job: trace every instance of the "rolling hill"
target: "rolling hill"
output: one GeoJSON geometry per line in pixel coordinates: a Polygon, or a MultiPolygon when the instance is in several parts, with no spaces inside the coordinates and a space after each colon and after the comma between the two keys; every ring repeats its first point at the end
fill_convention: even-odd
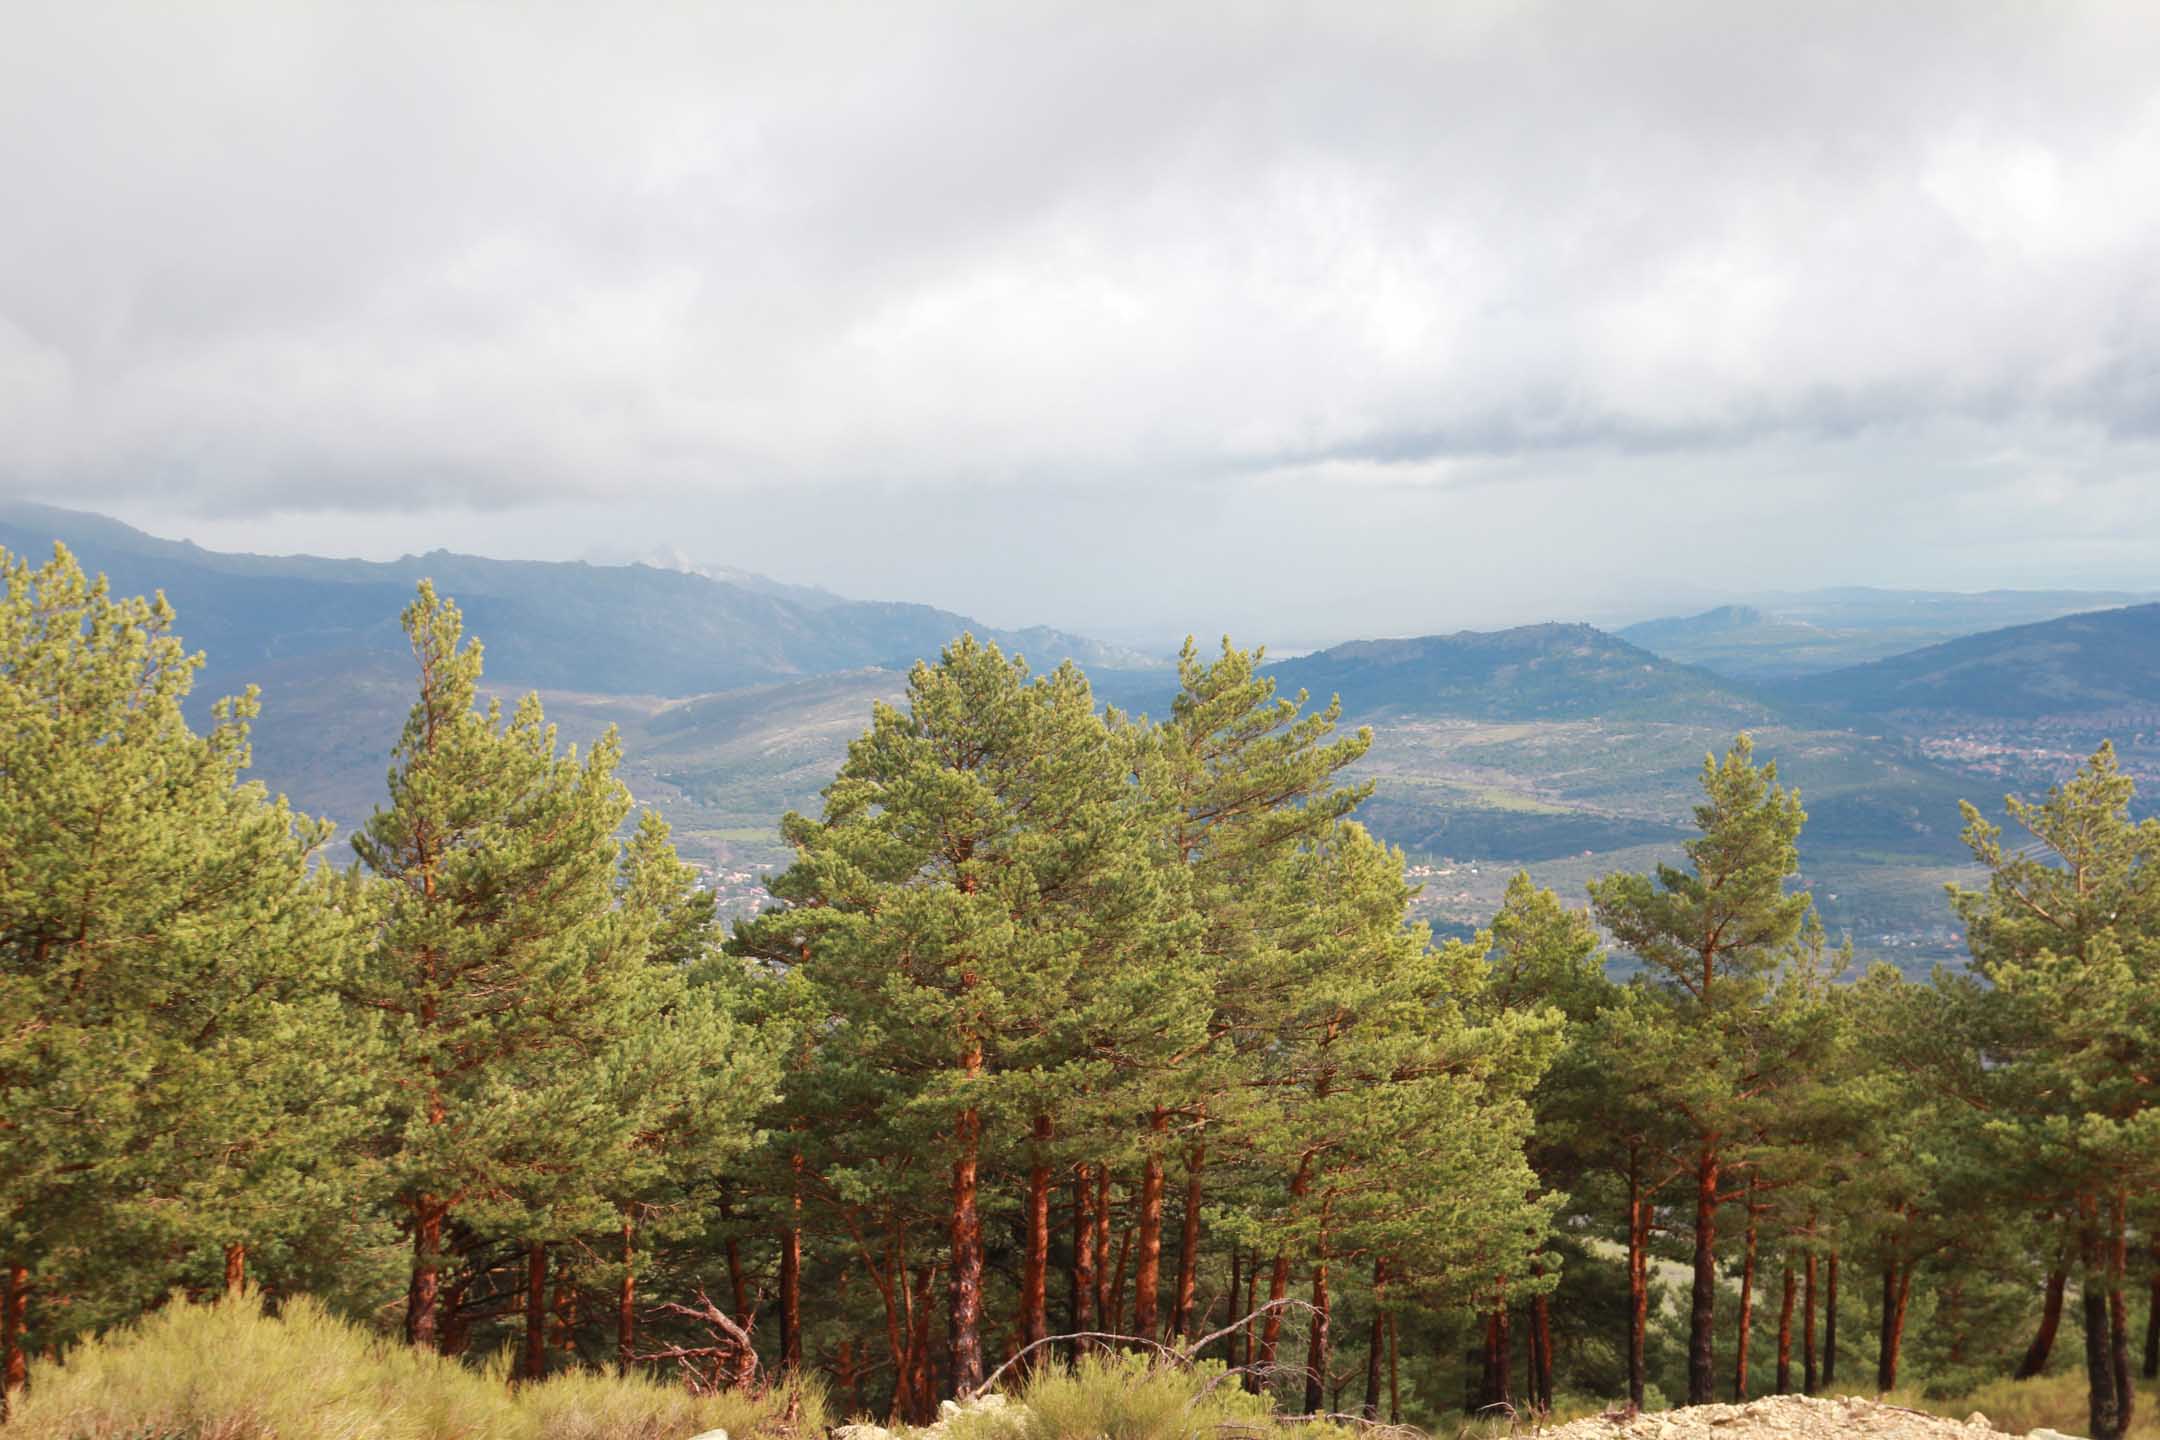
{"type": "Polygon", "coordinates": [[[1674,662],[1585,624],[1542,624],[1497,631],[1353,642],[1273,665],[1270,669],[1286,692],[1302,688],[1319,698],[1340,694],[1347,712],[1358,715],[1455,716],[1494,720],[1555,720],[1685,713],[1727,715],[1736,726],[1768,719],[1768,708],[1738,692],[1730,682],[1674,662]]]}
{"type": "Polygon", "coordinates": [[[1765,595],[1687,616],[1660,618],[1629,625],[1616,632],[1624,639],[1669,658],[1745,681],[1783,680],[1824,673],[1890,657],[1961,636],[2154,599],[2151,594],[2107,591],[1993,591],[1969,593],[1845,587],[1765,595]]]}
{"type": "Polygon", "coordinates": [[[1866,664],[1842,669],[1782,688],[1791,699],[1867,715],[1930,712],[2003,720],[2027,720],[2160,705],[2160,604],[2147,604],[2080,614],[1963,637],[1866,664]]]}

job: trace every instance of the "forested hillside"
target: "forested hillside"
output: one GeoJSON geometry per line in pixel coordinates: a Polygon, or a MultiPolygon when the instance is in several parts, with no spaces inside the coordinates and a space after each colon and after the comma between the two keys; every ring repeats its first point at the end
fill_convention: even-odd
{"type": "MultiPolygon", "coordinates": [[[[186,720],[198,672],[168,606],[108,593],[63,553],[44,566],[8,556],[0,621],[0,1375],[29,1416],[81,1338],[192,1297],[265,1298],[319,1329],[322,1309],[521,1387],[577,1369],[687,1374],[700,1394],[825,1394],[836,1412],[928,1421],[943,1398],[1130,1353],[1127,1389],[1169,1370],[1250,1394],[1239,1429],[1284,1412],[1435,1424],[1463,1409],[1525,1412],[1863,1388],[1961,1398],[2013,1375],[2077,1374],[2095,1440],[2126,1436],[2160,1356],[2153,1192],[2160,1179],[2160,823],[2130,819],[2134,787],[2105,746],[2044,798],[1948,815],[1975,879],[1943,901],[1972,965],[1925,981],[1856,965],[1824,927],[1803,858],[1814,816],[1804,747],[1774,761],[1741,726],[1696,760],[1663,863],[1610,867],[1561,893],[1518,873],[1470,935],[1440,939],[1414,920],[1407,858],[1366,829],[1375,738],[1331,704],[1298,704],[1250,651],[1186,649],[1171,698],[1144,720],[1105,710],[1078,666],[1041,670],[963,636],[867,714],[844,677],[809,698],[853,735],[814,804],[780,822],[789,857],[763,913],[725,925],[658,814],[627,786],[629,734],[566,747],[539,696],[495,699],[461,609],[425,581],[402,611],[405,714],[349,865],[324,865],[335,835],[248,782],[252,698],[186,720]]],[[[754,735],[762,705],[745,695],[652,707],[647,735],[754,735]]]]}

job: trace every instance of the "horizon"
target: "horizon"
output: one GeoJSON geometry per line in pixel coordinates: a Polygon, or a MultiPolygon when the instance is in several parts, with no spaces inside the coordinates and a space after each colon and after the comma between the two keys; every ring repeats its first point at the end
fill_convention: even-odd
{"type": "MultiPolygon", "coordinates": [[[[1528,614],[1485,625],[1447,625],[1427,631],[1372,631],[1339,634],[1313,642],[1277,643],[1267,637],[1235,636],[1240,642],[1261,645],[1273,660],[1289,660],[1341,645],[1484,634],[1539,627],[1584,625],[1624,640],[1627,627],[1655,621],[1685,621],[1736,607],[1776,613],[1775,605],[1843,595],[1988,597],[2063,596],[2121,597],[2094,609],[2160,601],[2160,590],[2105,586],[1993,586],[1973,588],[1848,584],[1801,590],[1705,591],[1673,608],[1590,614],[1528,614]]],[[[187,534],[159,534],[113,514],[42,501],[22,502],[66,515],[87,516],[123,525],[157,542],[190,545],[208,553],[266,558],[304,558],[384,564],[425,560],[435,554],[490,561],[622,567],[640,566],[664,572],[697,574],[721,584],[740,583],[731,577],[704,573],[720,565],[682,554],[672,563],[660,555],[513,556],[442,546],[391,553],[338,553],[333,550],[243,550],[205,544],[187,534]]],[[[963,619],[1003,630],[1045,628],[1129,649],[1156,659],[1173,658],[1182,640],[1218,638],[1188,629],[1168,640],[1154,635],[1104,633],[1049,617],[1028,619],[989,613],[989,607],[942,606],[963,619]]],[[[875,604],[928,604],[908,596],[851,593],[814,576],[783,578],[734,565],[745,578],[816,590],[847,602],[875,604]]]]}

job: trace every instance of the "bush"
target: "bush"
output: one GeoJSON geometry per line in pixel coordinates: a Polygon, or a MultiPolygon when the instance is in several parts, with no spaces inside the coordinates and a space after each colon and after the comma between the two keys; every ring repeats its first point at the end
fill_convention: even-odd
{"type": "Polygon", "coordinates": [[[722,1427],[734,1438],[823,1433],[822,1395],[808,1387],[756,1397],[740,1394],[699,1397],[644,1376],[621,1378],[579,1371],[512,1389],[498,1365],[489,1375],[379,1336],[332,1316],[312,1300],[296,1299],[271,1318],[251,1303],[204,1306],[175,1303],[115,1332],[74,1345],[58,1365],[38,1368],[9,1428],[8,1440],[483,1440],[680,1440],[722,1427]],[[784,1417],[791,1397],[797,1411],[792,1427],[784,1417]]]}
{"type": "Polygon", "coordinates": [[[1086,1355],[1073,1364],[1048,1367],[1023,1382],[1014,1396],[1015,1408],[967,1410],[936,1427],[943,1440],[1188,1440],[1191,1436],[1251,1437],[1269,1434],[1305,1440],[1350,1440],[1357,1432],[1350,1427],[1301,1421],[1292,1426],[1277,1421],[1270,1398],[1248,1394],[1218,1362],[1204,1363],[1191,1370],[1156,1368],[1150,1355],[1086,1355]]]}

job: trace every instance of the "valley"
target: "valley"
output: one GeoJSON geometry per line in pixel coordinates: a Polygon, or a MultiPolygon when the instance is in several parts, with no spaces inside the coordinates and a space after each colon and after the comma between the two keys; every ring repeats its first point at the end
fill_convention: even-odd
{"type": "MultiPolygon", "coordinates": [[[[1371,725],[1375,743],[1353,774],[1376,787],[1361,815],[1376,834],[1403,849],[1421,890],[1413,908],[1442,933],[1465,934],[1488,921],[1517,869],[1578,902],[1590,877],[1674,860],[1689,828],[1701,760],[1746,728],[1806,804],[1802,866],[1833,939],[1850,935],[1857,956],[1916,972],[1963,955],[1942,887],[1974,876],[1959,836],[1961,799],[1996,815],[2004,791],[2038,792],[2112,737],[2133,776],[2160,792],[2160,607],[2146,604],[2029,623],[1800,676],[1763,674],[1764,648],[1726,674],[1709,634],[1749,643],[1811,626],[1738,607],[1610,632],[1565,624],[1349,643],[1272,664],[1281,693],[1341,698],[1345,725],[1371,725]],[[1668,643],[1671,656],[1628,640],[1668,643]]],[[[354,827],[374,808],[411,693],[411,661],[388,642],[409,575],[431,570],[469,587],[468,622],[488,648],[487,693],[506,702],[536,687],[564,740],[583,745],[616,726],[632,791],[670,820],[680,846],[731,912],[756,908],[765,873],[785,861],[775,825],[788,809],[809,811],[875,704],[902,698],[907,660],[970,627],[1044,665],[1071,656],[1087,668],[1099,700],[1134,714],[1166,714],[1177,680],[1167,663],[1053,629],[1001,630],[923,607],[872,606],[756,581],[626,567],[520,564],[433,555],[392,565],[215,555],[72,512],[0,513],[0,543],[28,548],[63,537],[129,585],[166,584],[188,641],[212,657],[201,700],[253,682],[263,691],[253,773],[303,809],[354,827]],[[603,622],[629,596],[628,620],[603,622]]],[[[1801,609],[1879,647],[1945,626],[2072,604],[2062,593],[1897,603],[1893,592],[1831,592],[1801,609]]]]}

